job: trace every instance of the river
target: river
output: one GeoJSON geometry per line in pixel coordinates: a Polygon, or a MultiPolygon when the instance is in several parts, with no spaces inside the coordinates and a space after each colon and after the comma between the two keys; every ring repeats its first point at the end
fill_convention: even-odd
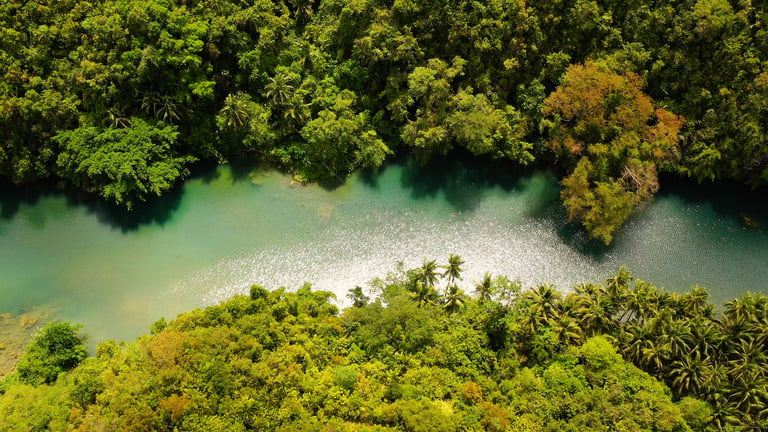
{"type": "Polygon", "coordinates": [[[464,161],[449,159],[420,168],[410,161],[390,164],[377,172],[354,173],[343,186],[291,185],[289,176],[266,168],[219,166],[189,180],[167,196],[133,213],[120,212],[106,205],[61,192],[28,193],[5,191],[0,196],[0,313],[18,314],[39,308],[55,308],[56,318],[82,323],[92,342],[108,339],[129,340],[147,331],[150,324],[160,317],[172,318],[182,311],[212,304],[237,293],[247,293],[250,284],[295,288],[308,280],[316,288],[334,291],[343,302],[346,291],[394,268],[398,260],[414,268],[426,257],[444,263],[449,253],[457,253],[466,260],[465,289],[486,271],[520,279],[527,286],[546,281],[566,289],[581,281],[601,281],[623,264],[636,276],[668,289],[682,291],[696,284],[708,287],[715,302],[725,301],[747,291],[764,291],[768,283],[768,210],[756,194],[723,186],[706,188],[684,183],[668,185],[650,206],[633,216],[609,248],[587,240],[582,231],[565,223],[556,176],[548,171],[522,170],[503,162],[464,161]],[[744,215],[763,225],[756,228],[745,228],[744,215]]]}

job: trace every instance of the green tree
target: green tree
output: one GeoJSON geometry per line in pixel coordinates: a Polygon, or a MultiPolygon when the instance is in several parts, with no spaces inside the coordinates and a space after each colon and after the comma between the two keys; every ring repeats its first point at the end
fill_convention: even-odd
{"type": "Polygon", "coordinates": [[[370,300],[370,298],[364,294],[362,287],[357,286],[348,291],[347,297],[352,301],[353,307],[364,307],[370,300]]]}
{"type": "Polygon", "coordinates": [[[80,335],[79,331],[82,326],[64,322],[52,322],[39,329],[16,368],[20,381],[35,385],[54,382],[60,373],[68,371],[74,368],[88,355],[84,342],[84,337],[80,335]]]}
{"type": "Polygon", "coordinates": [[[268,83],[264,86],[265,92],[265,96],[272,101],[273,104],[278,105],[282,105],[289,101],[293,95],[294,87],[291,83],[293,78],[288,73],[284,72],[280,72],[274,76],[269,78],[268,83]]]}
{"type": "Polygon", "coordinates": [[[465,303],[465,299],[464,292],[455,284],[451,284],[448,288],[445,295],[442,300],[442,304],[444,309],[449,313],[453,313],[458,311],[465,303]]]}
{"type": "Polygon", "coordinates": [[[410,273],[413,280],[421,282],[424,286],[429,287],[434,287],[437,282],[439,274],[437,270],[438,267],[435,260],[428,260],[425,258],[421,267],[413,270],[410,273]]]}
{"type": "Polygon", "coordinates": [[[60,175],[77,185],[97,193],[103,197],[130,208],[137,202],[144,201],[151,195],[158,196],[172,187],[177,179],[185,177],[189,172],[185,166],[196,159],[190,156],[178,156],[175,150],[178,133],[175,127],[162,124],[153,125],[138,118],[133,118],[130,127],[121,129],[103,129],[88,127],[59,133],[54,139],[58,144],[61,152],[57,161],[60,175]]]}
{"type": "Polygon", "coordinates": [[[445,278],[447,277],[449,285],[453,283],[457,280],[462,280],[461,273],[463,270],[461,267],[465,262],[459,255],[455,254],[450,254],[448,258],[448,264],[441,266],[446,270],[441,276],[445,278]]]}
{"type": "Polygon", "coordinates": [[[495,293],[495,288],[493,282],[492,276],[489,272],[485,272],[481,281],[475,283],[475,294],[479,301],[482,302],[490,301],[495,293]]]}
{"type": "Polygon", "coordinates": [[[237,95],[229,94],[224,101],[224,105],[219,112],[220,119],[224,126],[228,128],[239,128],[244,126],[248,123],[250,111],[248,105],[249,99],[246,95],[238,94],[237,95]]]}
{"type": "Polygon", "coordinates": [[[420,280],[416,280],[414,284],[409,293],[410,298],[414,300],[419,307],[427,305],[434,305],[438,298],[438,294],[433,286],[426,285],[420,280]]]}

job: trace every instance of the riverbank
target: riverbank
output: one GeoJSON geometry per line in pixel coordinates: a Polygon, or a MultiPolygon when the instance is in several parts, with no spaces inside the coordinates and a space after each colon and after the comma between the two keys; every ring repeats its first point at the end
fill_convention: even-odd
{"type": "Polygon", "coordinates": [[[0,379],[1,379],[12,373],[16,365],[23,354],[35,331],[55,316],[55,311],[51,308],[45,308],[26,311],[20,314],[4,313],[0,314],[0,379]]]}
{"type": "Polygon", "coordinates": [[[315,288],[333,291],[342,300],[350,287],[365,285],[371,276],[383,276],[399,261],[413,268],[426,256],[462,255],[472,270],[464,277],[469,285],[489,270],[520,279],[525,286],[546,282],[565,288],[586,280],[598,280],[624,264],[638,276],[671,290],[682,291],[696,284],[709,288],[716,305],[750,291],[764,291],[768,277],[768,213],[753,205],[760,200],[746,192],[743,196],[725,188],[721,193],[707,185],[697,190],[695,183],[671,184],[653,203],[632,218],[611,247],[589,241],[579,228],[567,223],[559,199],[558,176],[549,170],[516,170],[511,163],[446,158],[421,166],[410,159],[388,164],[378,170],[354,173],[344,184],[291,187],[291,175],[258,166],[219,166],[198,172],[169,195],[128,213],[95,201],[80,202],[66,193],[50,190],[8,201],[14,210],[0,219],[0,292],[5,312],[17,311],[28,305],[55,304],[61,320],[82,323],[95,340],[129,340],[145,332],[158,317],[170,318],[183,311],[213,304],[246,291],[251,283],[294,289],[311,280],[315,288]],[[744,210],[761,223],[757,229],[746,229],[738,215],[744,210]]]}

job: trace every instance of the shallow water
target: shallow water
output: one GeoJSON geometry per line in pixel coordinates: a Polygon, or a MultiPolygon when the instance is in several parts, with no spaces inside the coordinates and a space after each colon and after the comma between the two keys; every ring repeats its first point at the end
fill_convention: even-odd
{"type": "Polygon", "coordinates": [[[563,222],[565,216],[557,201],[559,190],[555,176],[546,170],[525,172],[500,162],[487,163],[446,160],[421,169],[408,162],[390,165],[376,173],[356,173],[344,185],[327,189],[318,185],[292,186],[287,175],[265,169],[223,166],[189,181],[167,197],[129,215],[95,202],[82,203],[64,192],[39,194],[22,199],[10,192],[0,197],[0,313],[15,313],[44,305],[56,307],[60,319],[81,322],[92,341],[135,338],[161,316],[172,318],[179,312],[215,303],[236,293],[246,293],[253,282],[269,288],[296,287],[309,280],[315,288],[331,290],[343,301],[348,290],[392,269],[399,260],[414,268],[426,257],[444,262],[449,253],[457,253],[466,260],[464,282],[467,288],[487,270],[521,279],[526,286],[548,281],[566,289],[579,281],[601,281],[623,264],[636,276],[669,289],[684,290],[697,283],[709,288],[715,302],[722,302],[747,291],[765,291],[768,279],[768,233],[764,228],[746,229],[738,214],[744,212],[765,226],[768,213],[753,194],[732,195],[688,185],[668,187],[650,206],[631,219],[610,248],[586,240],[582,232],[563,222]]]}

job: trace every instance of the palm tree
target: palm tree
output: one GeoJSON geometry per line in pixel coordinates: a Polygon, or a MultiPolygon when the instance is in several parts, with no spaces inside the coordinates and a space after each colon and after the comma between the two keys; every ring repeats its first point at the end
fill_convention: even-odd
{"type": "Polygon", "coordinates": [[[558,315],[560,306],[559,302],[561,298],[561,293],[547,283],[538,285],[534,288],[525,293],[532,300],[540,315],[546,320],[554,319],[558,315]]]}
{"type": "Polygon", "coordinates": [[[692,355],[684,355],[678,360],[672,363],[669,374],[672,379],[672,387],[676,392],[677,395],[682,395],[689,394],[698,395],[701,388],[705,381],[706,370],[703,362],[698,352],[696,352],[692,355]]]}
{"type": "Polygon", "coordinates": [[[171,122],[180,120],[180,112],[177,105],[174,101],[173,98],[167,95],[160,96],[155,94],[145,96],[142,100],[142,109],[148,113],[165,122],[171,122]]]}
{"type": "Polygon", "coordinates": [[[668,362],[670,357],[669,349],[667,345],[657,343],[653,340],[647,340],[644,347],[641,352],[641,363],[646,371],[660,378],[665,372],[665,366],[668,362]]]}
{"type": "Polygon", "coordinates": [[[461,274],[462,270],[461,265],[465,263],[463,259],[459,255],[455,254],[450,254],[448,260],[448,265],[441,266],[447,270],[441,275],[445,278],[447,276],[449,285],[455,282],[456,279],[460,280],[462,279],[461,274]]]}
{"type": "Polygon", "coordinates": [[[741,416],[741,413],[722,395],[717,395],[714,400],[710,400],[710,403],[713,409],[712,414],[713,423],[716,425],[718,430],[724,430],[726,426],[738,423],[741,416]]]}
{"type": "Polygon", "coordinates": [[[662,334],[658,335],[658,341],[667,345],[673,358],[678,358],[682,356],[686,353],[689,353],[693,344],[693,338],[690,329],[690,323],[686,321],[677,320],[670,323],[662,334]]]}
{"type": "Polygon", "coordinates": [[[697,317],[689,321],[693,344],[692,348],[706,357],[715,357],[722,352],[721,348],[723,340],[722,333],[713,320],[701,317],[697,317]]]}
{"type": "Polygon", "coordinates": [[[447,292],[443,299],[443,307],[448,313],[452,313],[457,311],[463,306],[465,302],[464,297],[464,292],[455,284],[451,284],[448,288],[447,292]]]}
{"type": "Polygon", "coordinates": [[[602,295],[598,290],[595,296],[581,296],[578,303],[578,307],[575,312],[580,317],[581,325],[587,335],[592,335],[602,333],[611,333],[618,328],[618,324],[614,317],[616,308],[608,295],[602,295]]]}
{"type": "Polygon", "coordinates": [[[651,347],[651,336],[644,326],[638,325],[626,325],[621,327],[621,330],[619,334],[619,339],[621,343],[623,353],[628,360],[639,366],[643,364],[643,350],[651,347]]]}
{"type": "Polygon", "coordinates": [[[765,345],[761,339],[756,337],[748,336],[735,345],[733,351],[729,354],[730,360],[728,361],[729,371],[729,375],[736,377],[749,374],[754,371],[764,375],[767,373],[766,366],[768,366],[768,357],[765,351],[765,345]]]}
{"type": "Polygon", "coordinates": [[[768,388],[768,381],[758,373],[754,371],[741,377],[736,377],[727,388],[728,394],[727,399],[744,413],[755,413],[763,410],[767,408],[768,399],[766,397],[766,388],[768,388]]]}
{"type": "Polygon", "coordinates": [[[632,289],[628,291],[624,304],[625,311],[618,321],[622,323],[631,322],[639,324],[652,317],[658,313],[659,303],[659,293],[657,287],[642,280],[637,279],[632,289]]]}
{"type": "Polygon", "coordinates": [[[409,293],[410,298],[414,300],[417,304],[417,307],[421,307],[430,304],[435,304],[438,297],[438,295],[434,287],[424,285],[420,280],[415,282],[413,289],[409,293]]]}
{"type": "Polygon", "coordinates": [[[107,116],[104,121],[107,126],[111,128],[126,128],[130,126],[131,122],[129,118],[124,114],[124,108],[119,106],[113,106],[107,110],[107,116]]]}
{"type": "Polygon", "coordinates": [[[248,104],[247,99],[240,94],[235,95],[229,94],[225,99],[223,108],[218,113],[223,117],[225,126],[229,128],[239,128],[245,126],[249,119],[248,104]]]}
{"type": "Polygon", "coordinates": [[[300,126],[303,125],[310,115],[309,105],[304,103],[302,100],[297,97],[293,97],[288,104],[284,113],[284,118],[291,121],[300,126]]]}
{"type": "Polygon", "coordinates": [[[425,286],[430,288],[434,287],[437,282],[438,278],[437,266],[435,260],[431,260],[429,261],[425,258],[422,266],[414,270],[416,280],[421,282],[425,286]]]}
{"type": "Polygon", "coordinates": [[[294,88],[290,83],[290,77],[286,74],[281,72],[272,77],[269,78],[268,82],[265,86],[265,96],[270,99],[277,105],[282,105],[287,101],[291,99],[294,88]]]}
{"type": "Polygon", "coordinates": [[[752,325],[743,314],[732,314],[722,316],[719,322],[720,326],[720,331],[723,338],[724,351],[732,351],[739,344],[750,336],[754,330],[752,325]]]}
{"type": "Polygon", "coordinates": [[[583,332],[576,318],[569,314],[562,314],[559,318],[554,319],[550,322],[552,334],[553,334],[558,342],[564,345],[568,345],[579,344],[583,338],[583,332]]]}
{"type": "Polygon", "coordinates": [[[723,396],[724,384],[729,381],[727,368],[721,363],[707,361],[702,367],[702,381],[700,387],[700,391],[697,396],[715,405],[716,401],[723,396]]]}
{"type": "Polygon", "coordinates": [[[293,11],[296,21],[304,22],[312,17],[314,12],[313,7],[313,0],[289,0],[289,4],[293,7],[293,11]]]}
{"type": "Polygon", "coordinates": [[[490,301],[494,294],[494,288],[491,274],[489,272],[485,272],[483,278],[480,282],[475,282],[475,293],[477,297],[480,302],[490,301]]]}
{"type": "Polygon", "coordinates": [[[629,289],[629,285],[632,280],[632,274],[623,266],[618,269],[616,274],[606,280],[606,291],[613,301],[617,303],[621,301],[625,296],[629,289]]]}
{"type": "Polygon", "coordinates": [[[709,301],[709,293],[701,286],[696,285],[691,288],[690,292],[684,293],[681,299],[681,304],[686,314],[691,317],[694,317],[702,315],[707,317],[711,317],[713,312],[713,305],[709,301]]]}

